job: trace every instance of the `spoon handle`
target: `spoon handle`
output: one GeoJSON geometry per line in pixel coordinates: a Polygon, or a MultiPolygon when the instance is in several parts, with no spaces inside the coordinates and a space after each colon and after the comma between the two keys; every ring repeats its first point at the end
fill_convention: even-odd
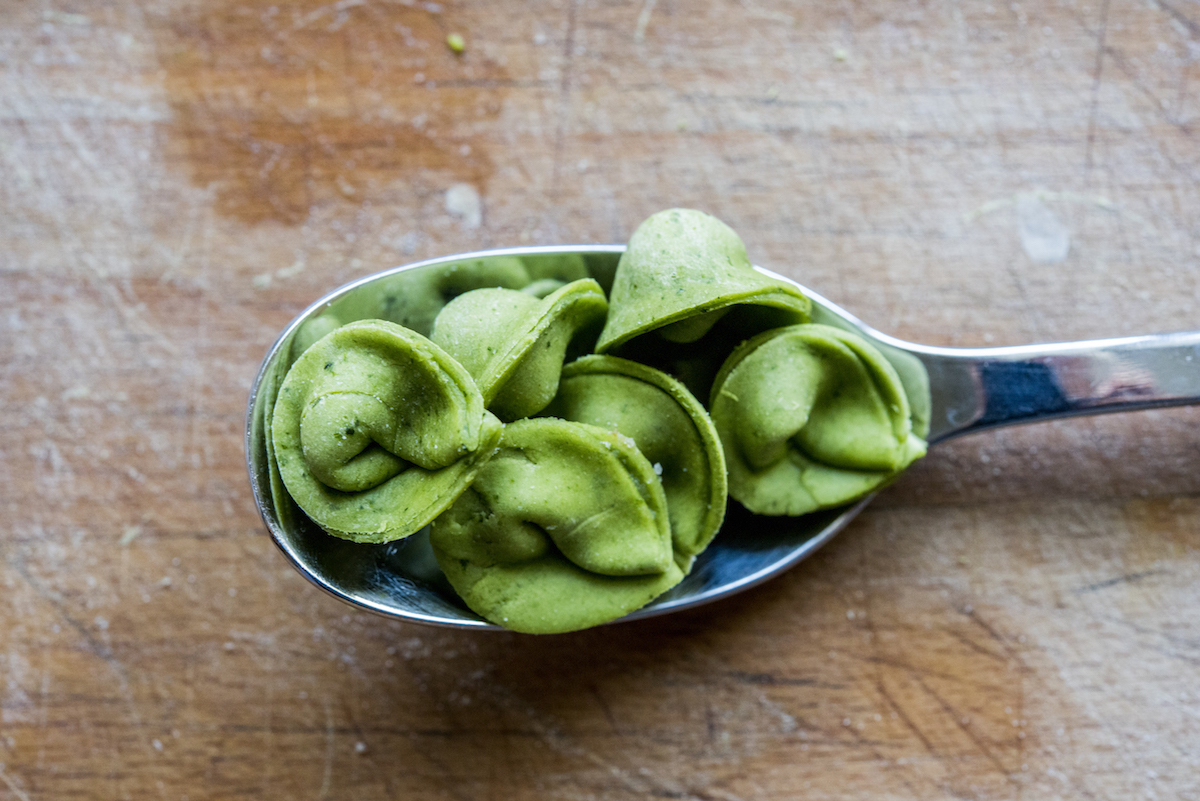
{"type": "Polygon", "coordinates": [[[995,427],[1066,417],[1200,403],[1200,331],[1161,335],[984,349],[955,349],[906,344],[905,349],[917,357],[927,369],[931,391],[929,443],[995,427]]]}

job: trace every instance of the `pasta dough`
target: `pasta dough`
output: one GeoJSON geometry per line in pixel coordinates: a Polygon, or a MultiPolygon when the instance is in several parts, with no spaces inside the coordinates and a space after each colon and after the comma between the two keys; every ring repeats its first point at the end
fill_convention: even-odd
{"type": "Polygon", "coordinates": [[[361,542],[386,542],[410,535],[425,526],[466,488],[499,439],[501,424],[484,409],[481,395],[467,372],[432,342],[405,328],[382,320],[363,320],[340,327],[307,349],[288,371],[277,396],[271,428],[278,469],[289,494],[309,517],[332,535],[361,542]]]}
{"type": "Polygon", "coordinates": [[[753,512],[770,515],[798,515],[847,503],[883,485],[927,450],[924,441],[912,432],[908,401],[894,369],[876,349],[859,337],[831,326],[808,324],[772,330],[742,343],[722,367],[712,388],[710,411],[724,446],[729,472],[729,494],[753,512]]]}
{"type": "Polygon", "coordinates": [[[474,612],[503,627],[529,633],[558,633],[600,625],[641,607],[680,581],[684,574],[673,550],[664,493],[651,464],[628,437],[590,425],[549,418],[534,418],[506,424],[498,453],[480,470],[472,486],[431,526],[431,541],[437,561],[457,593],[474,612]]]}

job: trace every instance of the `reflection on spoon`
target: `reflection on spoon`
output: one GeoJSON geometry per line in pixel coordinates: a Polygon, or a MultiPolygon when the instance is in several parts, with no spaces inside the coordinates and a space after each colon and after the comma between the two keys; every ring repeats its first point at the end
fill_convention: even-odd
{"type": "MultiPolygon", "coordinates": [[[[552,246],[498,250],[440,258],[371,275],[336,290],[310,306],[285,329],[269,351],[251,391],[247,414],[246,453],[255,500],[273,539],[300,572],[324,590],[355,606],[399,619],[460,628],[499,629],[470,612],[455,595],[436,564],[425,532],[384,545],[364,545],[331,538],[296,508],[278,478],[266,430],[280,381],[303,348],[327,331],[354,320],[382,317],[428,334],[429,307],[476,286],[521,286],[530,281],[571,281],[588,274],[608,292],[623,246],[552,246]]],[[[1200,403],[1200,332],[1003,348],[959,349],[915,345],[881,334],[809,289],[798,287],[813,301],[812,321],[854,332],[870,341],[895,366],[911,402],[914,427],[933,445],[959,435],[995,427],[1064,417],[1200,403]]],[[[754,516],[732,503],[720,533],[677,587],[622,620],[655,616],[700,605],[750,588],[805,559],[842,529],[872,500],[870,495],[846,507],[790,518],[754,516]]]]}

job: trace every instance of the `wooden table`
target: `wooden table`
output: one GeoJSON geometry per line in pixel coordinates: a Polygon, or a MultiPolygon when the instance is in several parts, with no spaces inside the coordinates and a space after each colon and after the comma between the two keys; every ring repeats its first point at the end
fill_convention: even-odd
{"type": "Polygon", "coordinates": [[[349,279],[403,262],[479,248],[530,243],[621,242],[651,212],[674,205],[705,208],[736,227],[757,262],[799,279],[889,333],[938,345],[998,345],[1200,328],[1200,8],[1180,0],[1015,3],[559,2],[250,0],[0,3],[0,556],[0,799],[761,799],[1200,799],[1200,409],[1156,411],[998,431],[939,446],[819,555],[763,588],[681,616],[549,638],[426,629],[355,612],[306,584],[271,544],[251,499],[241,446],[247,388],[276,333],[309,302],[349,279]],[[444,44],[453,31],[467,42],[460,56],[444,44]]]}

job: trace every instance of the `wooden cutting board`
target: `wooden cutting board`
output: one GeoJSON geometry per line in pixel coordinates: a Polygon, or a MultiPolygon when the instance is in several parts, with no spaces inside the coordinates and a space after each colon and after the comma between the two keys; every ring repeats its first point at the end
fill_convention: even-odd
{"type": "Polygon", "coordinates": [[[245,397],[262,356],[280,329],[312,300],[353,277],[422,258],[508,244],[624,241],[641,219],[666,206],[703,207],[741,232],[756,262],[796,278],[891,334],[938,345],[998,345],[1200,328],[1200,66],[1200,10],[1180,0],[1031,3],[544,2],[271,1],[7,3],[0,14],[0,526],[0,799],[794,799],[1200,798],[1200,411],[1183,408],[1004,430],[939,446],[816,557],[760,589],[680,616],[549,638],[456,632],[394,622],[352,610],[304,583],[270,544],[250,496],[242,448],[245,397]],[[464,36],[465,53],[446,47],[449,33],[464,36]]]}

